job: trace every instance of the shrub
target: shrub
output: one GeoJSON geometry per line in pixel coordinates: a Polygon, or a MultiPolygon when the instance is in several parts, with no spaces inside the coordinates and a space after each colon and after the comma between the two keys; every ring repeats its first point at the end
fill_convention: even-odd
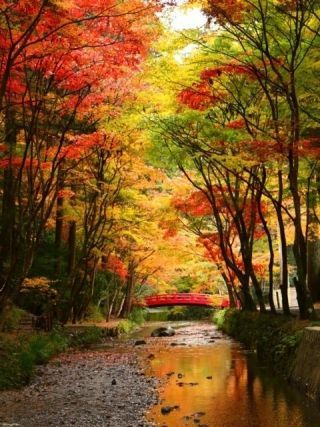
{"type": "Polygon", "coordinates": [[[132,330],[137,326],[137,324],[128,319],[124,319],[119,322],[118,327],[119,334],[124,334],[128,333],[132,330]]]}
{"type": "Polygon", "coordinates": [[[105,317],[98,306],[92,304],[90,305],[89,305],[87,313],[85,317],[86,322],[87,321],[94,322],[103,322],[105,319],[105,317]]]}
{"type": "Polygon", "coordinates": [[[101,328],[94,326],[89,326],[91,327],[86,327],[82,329],[75,330],[69,337],[71,347],[72,346],[85,346],[96,343],[101,342],[102,340],[105,336],[105,332],[103,328],[101,328]]]}
{"type": "Polygon", "coordinates": [[[25,310],[20,309],[15,306],[11,306],[6,308],[2,314],[1,321],[0,323],[2,331],[10,332],[11,331],[18,328],[19,324],[22,319],[26,314],[25,310]]]}
{"type": "Polygon", "coordinates": [[[66,350],[69,344],[69,340],[67,335],[64,331],[55,329],[50,334],[40,333],[36,333],[20,336],[14,339],[9,336],[2,336],[0,340],[0,389],[10,388],[26,384],[30,380],[35,365],[45,363],[54,355],[62,351],[66,350]]]}
{"type": "Polygon", "coordinates": [[[213,319],[217,326],[225,332],[251,348],[257,351],[259,357],[272,365],[278,371],[284,375],[289,376],[295,356],[295,352],[301,340],[304,326],[305,326],[289,317],[269,314],[261,314],[258,312],[251,312],[241,311],[234,309],[228,309],[215,312],[213,319]]]}
{"type": "Polygon", "coordinates": [[[70,346],[83,346],[99,342],[104,338],[105,332],[102,328],[90,327],[77,331],[72,334],[68,334],[68,332],[62,329],[54,329],[50,334],[40,333],[25,335],[15,339],[4,336],[0,337],[0,389],[7,389],[21,386],[28,383],[32,375],[35,365],[45,363],[53,356],[65,350],[70,346]]]}
{"type": "Polygon", "coordinates": [[[168,319],[168,311],[167,309],[163,311],[153,312],[147,312],[146,315],[146,320],[149,321],[167,321],[168,319]]]}
{"type": "Polygon", "coordinates": [[[138,307],[134,307],[128,317],[129,320],[139,325],[143,324],[145,320],[146,314],[146,312],[144,308],[138,307]]]}
{"type": "Polygon", "coordinates": [[[179,306],[170,310],[168,316],[168,320],[198,320],[210,318],[212,314],[212,310],[211,308],[192,306],[179,307],[179,306]]]}

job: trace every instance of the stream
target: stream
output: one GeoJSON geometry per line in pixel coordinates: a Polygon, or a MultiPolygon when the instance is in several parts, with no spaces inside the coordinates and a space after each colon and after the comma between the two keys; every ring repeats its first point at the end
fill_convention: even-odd
{"type": "Polygon", "coordinates": [[[320,412],[316,405],[275,375],[271,370],[258,362],[255,354],[245,349],[242,345],[219,332],[213,324],[201,322],[174,322],[169,324],[177,330],[175,336],[157,338],[149,336],[155,327],[170,325],[162,322],[148,324],[128,337],[112,340],[88,350],[72,351],[54,358],[48,365],[38,367],[31,384],[22,389],[0,392],[0,426],[39,427],[56,427],[65,426],[88,427],[181,427],[188,426],[211,427],[320,427],[320,412]]]}
{"type": "MultiPolygon", "coordinates": [[[[171,323],[176,329],[176,336],[168,338],[147,338],[147,347],[141,351],[149,353],[150,366],[147,373],[162,380],[159,403],[148,411],[147,418],[158,426],[178,427],[182,426],[221,427],[320,427],[320,413],[314,402],[307,399],[274,374],[270,369],[258,363],[256,355],[221,333],[212,324],[195,322],[187,323],[171,323]],[[171,409],[169,413],[163,414],[164,408],[171,409]]],[[[135,338],[148,337],[154,326],[150,325],[137,334],[135,338]]]]}

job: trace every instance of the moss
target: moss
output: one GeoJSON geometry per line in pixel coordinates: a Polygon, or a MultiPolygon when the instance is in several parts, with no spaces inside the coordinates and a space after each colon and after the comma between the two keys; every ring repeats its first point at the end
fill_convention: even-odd
{"type": "Polygon", "coordinates": [[[303,332],[304,324],[289,317],[269,314],[261,314],[258,312],[245,312],[233,309],[228,309],[215,312],[213,320],[221,330],[240,341],[250,348],[256,350],[259,358],[271,365],[276,371],[289,378],[296,354],[296,350],[301,340],[303,332]]]}

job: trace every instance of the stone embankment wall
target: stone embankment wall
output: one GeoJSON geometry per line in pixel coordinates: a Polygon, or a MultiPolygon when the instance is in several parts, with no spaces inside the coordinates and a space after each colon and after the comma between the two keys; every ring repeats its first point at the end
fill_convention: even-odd
{"type": "Polygon", "coordinates": [[[291,376],[291,381],[298,385],[299,388],[310,397],[320,402],[320,327],[306,327],[304,331],[303,336],[297,351],[297,356],[295,360],[293,370],[291,376]]]}

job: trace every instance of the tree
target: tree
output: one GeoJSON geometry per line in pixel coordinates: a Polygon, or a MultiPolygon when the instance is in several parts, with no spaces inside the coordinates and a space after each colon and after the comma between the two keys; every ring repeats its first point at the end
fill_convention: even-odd
{"type": "Polygon", "coordinates": [[[305,89],[305,84],[301,85],[300,77],[307,57],[317,48],[319,35],[318,2],[297,0],[293,2],[280,4],[272,1],[215,2],[209,1],[205,3],[205,9],[210,18],[215,18],[227,35],[237,44],[240,53],[228,55],[237,61],[238,66],[244,66],[254,74],[267,102],[270,119],[268,127],[272,133],[279,150],[285,155],[288,172],[289,188],[292,198],[294,214],[292,218],[295,230],[294,250],[297,268],[297,276],[296,285],[300,311],[300,316],[304,318],[308,317],[312,308],[306,285],[307,264],[306,235],[303,230],[302,205],[302,189],[299,182],[300,159],[299,152],[299,144],[307,122],[305,114],[302,108],[305,89]]]}
{"type": "Polygon", "coordinates": [[[1,7],[0,32],[1,36],[0,103],[3,120],[3,157],[1,161],[3,176],[1,235],[3,244],[0,249],[1,307],[18,291],[32,264],[35,251],[60,191],[56,183],[59,170],[63,169],[65,176],[74,166],[64,160],[72,158],[77,162],[84,146],[95,146],[98,116],[96,111],[103,101],[108,102],[117,87],[116,82],[133,73],[146,54],[152,35],[154,5],[136,1],[129,4],[110,1],[101,3],[91,1],[71,2],[64,6],[57,2],[46,1],[32,2],[8,2],[1,7]]]}

